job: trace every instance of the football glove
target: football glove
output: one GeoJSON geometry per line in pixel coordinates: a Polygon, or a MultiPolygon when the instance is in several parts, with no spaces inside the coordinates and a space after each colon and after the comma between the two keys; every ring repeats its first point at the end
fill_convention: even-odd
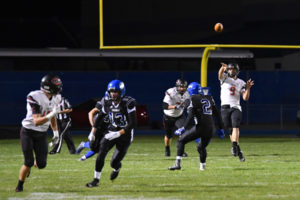
{"type": "Polygon", "coordinates": [[[120,131],[116,131],[116,132],[109,131],[104,137],[108,140],[112,140],[121,136],[120,131]]]}
{"type": "Polygon", "coordinates": [[[91,131],[88,137],[88,140],[91,142],[95,141],[95,136],[91,131]]]}
{"type": "Polygon", "coordinates": [[[59,141],[59,137],[56,137],[54,136],[49,144],[50,147],[57,145],[59,141]]]}
{"type": "Polygon", "coordinates": [[[176,106],[175,104],[175,109],[180,109],[184,108],[184,105],[182,104],[177,104],[176,106]]]}
{"type": "Polygon", "coordinates": [[[183,127],[182,127],[178,129],[173,133],[176,135],[181,135],[185,132],[185,128],[183,127]]]}
{"type": "Polygon", "coordinates": [[[217,134],[220,139],[224,139],[225,135],[225,133],[224,129],[218,129],[217,132],[217,134]]]}

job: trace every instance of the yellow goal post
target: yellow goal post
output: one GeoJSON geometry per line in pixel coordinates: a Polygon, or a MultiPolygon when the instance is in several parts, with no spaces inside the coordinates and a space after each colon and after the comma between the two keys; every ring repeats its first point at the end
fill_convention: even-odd
{"type": "Polygon", "coordinates": [[[276,45],[254,44],[191,44],[157,45],[125,45],[117,46],[119,45],[109,46],[105,46],[104,43],[104,39],[103,16],[103,0],[99,0],[99,31],[100,37],[99,44],[100,42],[99,48],[100,50],[113,49],[162,49],[167,48],[171,49],[180,48],[204,48],[203,55],[202,53],[201,68],[201,77],[200,75],[201,81],[201,86],[206,88],[207,84],[207,67],[209,56],[211,51],[213,51],[217,50],[221,48],[260,48],[283,49],[300,49],[300,45],[276,45]]]}

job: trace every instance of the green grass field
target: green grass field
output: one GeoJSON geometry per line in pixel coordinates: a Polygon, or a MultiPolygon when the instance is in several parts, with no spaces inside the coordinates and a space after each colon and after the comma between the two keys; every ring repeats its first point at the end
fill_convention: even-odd
{"type": "MultiPolygon", "coordinates": [[[[15,193],[19,170],[23,162],[23,157],[18,140],[0,140],[0,199],[111,199],[242,199],[300,199],[300,138],[241,138],[241,146],[247,159],[245,163],[240,162],[237,157],[231,155],[231,147],[228,137],[224,141],[214,137],[208,148],[207,171],[199,171],[199,158],[196,148],[196,143],[192,142],[186,145],[186,151],[190,156],[183,159],[182,170],[178,171],[170,171],[166,168],[173,165],[176,154],[176,141],[171,144],[172,155],[168,158],[164,156],[163,137],[151,136],[136,136],[123,162],[123,166],[118,178],[113,183],[108,179],[111,171],[110,162],[112,151],[108,154],[99,187],[86,189],[85,184],[92,180],[96,156],[82,162],[77,161],[80,155],[69,155],[65,144],[60,154],[48,156],[48,164],[46,169],[40,170],[32,167],[31,176],[26,180],[23,193],[15,193]]],[[[86,137],[74,137],[76,146],[81,140],[85,141],[86,137]]]]}

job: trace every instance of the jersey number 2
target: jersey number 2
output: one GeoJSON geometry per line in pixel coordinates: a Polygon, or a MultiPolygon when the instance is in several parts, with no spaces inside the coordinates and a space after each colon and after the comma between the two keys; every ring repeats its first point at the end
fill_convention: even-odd
{"type": "Polygon", "coordinates": [[[208,115],[212,115],[211,105],[209,100],[205,99],[201,99],[201,103],[203,104],[202,109],[203,109],[203,113],[208,115]]]}

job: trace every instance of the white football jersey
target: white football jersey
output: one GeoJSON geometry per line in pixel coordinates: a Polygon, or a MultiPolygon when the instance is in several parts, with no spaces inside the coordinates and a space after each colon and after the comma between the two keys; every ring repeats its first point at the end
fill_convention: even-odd
{"type": "Polygon", "coordinates": [[[38,126],[35,126],[33,122],[33,116],[32,118],[33,113],[40,113],[42,117],[43,116],[47,115],[49,113],[53,110],[54,105],[58,105],[57,104],[60,100],[61,96],[60,95],[56,95],[51,98],[51,100],[49,100],[47,96],[40,90],[30,92],[27,96],[27,111],[26,118],[22,120],[22,126],[28,129],[29,129],[41,132],[46,132],[48,129],[50,124],[50,120],[43,124],[38,126]],[[36,108],[40,109],[38,110],[33,111],[33,109],[30,104],[33,104],[35,108],[36,108]]]}
{"type": "Polygon", "coordinates": [[[241,111],[242,110],[240,104],[240,97],[241,93],[245,91],[246,85],[245,81],[242,80],[238,78],[236,80],[230,77],[226,74],[224,74],[224,79],[222,79],[220,80],[221,86],[221,92],[220,96],[221,100],[221,105],[230,105],[231,109],[233,107],[237,108],[241,111]]]}
{"type": "MultiPolygon", "coordinates": [[[[183,104],[184,101],[190,98],[188,91],[187,91],[182,95],[178,92],[177,91],[176,87],[172,87],[174,88],[170,88],[166,91],[165,96],[163,100],[163,102],[167,103],[169,105],[178,105],[183,104]]],[[[177,117],[181,116],[184,110],[183,106],[178,109],[164,109],[164,114],[171,117],[177,117]]]]}

